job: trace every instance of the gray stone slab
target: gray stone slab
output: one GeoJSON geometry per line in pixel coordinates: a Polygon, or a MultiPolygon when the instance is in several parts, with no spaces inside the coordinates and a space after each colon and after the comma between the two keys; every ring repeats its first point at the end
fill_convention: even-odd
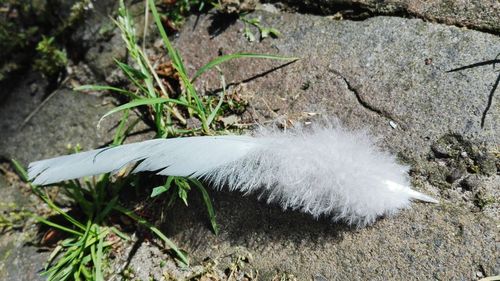
{"type": "MultiPolygon", "coordinates": [[[[337,117],[350,128],[367,128],[380,139],[381,145],[399,155],[402,161],[411,164],[413,181],[417,188],[441,199],[440,205],[413,204],[412,208],[394,217],[385,219],[366,229],[357,230],[330,223],[327,219],[316,221],[304,215],[267,206],[252,197],[241,199],[238,194],[216,193],[214,200],[222,230],[219,237],[212,236],[206,227],[199,224],[199,213],[177,208],[172,218],[176,223],[176,240],[187,246],[192,256],[200,257],[204,255],[219,256],[233,251],[235,247],[244,247],[254,255],[254,265],[264,279],[273,277],[278,272],[292,272],[302,281],[319,275],[331,280],[444,279],[474,279],[481,276],[498,274],[500,269],[498,253],[498,199],[483,209],[476,204],[477,189],[481,189],[490,198],[499,198],[499,180],[497,168],[472,171],[475,164],[481,167],[479,153],[498,165],[498,156],[494,155],[498,142],[499,99],[493,95],[493,103],[485,118],[485,127],[481,129],[481,119],[498,72],[490,65],[449,73],[451,69],[494,59],[499,51],[500,39],[494,35],[411,19],[377,17],[358,22],[329,20],[325,18],[292,14],[274,14],[256,13],[248,17],[260,17],[264,25],[278,28],[284,36],[251,43],[242,37],[242,24],[236,23],[215,37],[208,32],[214,20],[209,17],[191,18],[175,42],[190,69],[196,69],[221,53],[246,52],[269,53],[301,57],[298,62],[270,71],[281,63],[261,60],[234,61],[221,66],[227,82],[240,85],[234,88],[249,97],[254,117],[260,122],[281,116],[298,123],[311,112],[337,117]],[[465,158],[444,157],[430,148],[442,144],[465,158]],[[468,162],[476,163],[464,170],[459,180],[449,180],[452,170],[468,162]],[[468,190],[464,187],[462,180],[477,176],[482,183],[468,190]]],[[[211,73],[198,80],[200,87],[211,89],[220,87],[217,73],[211,73]]]]}
{"type": "Polygon", "coordinates": [[[308,0],[281,0],[277,2],[283,2],[293,7],[299,7],[303,11],[308,11],[323,14],[332,14],[339,11],[347,16],[368,17],[374,15],[408,16],[420,18],[428,21],[441,23],[485,31],[497,34],[500,34],[500,2],[496,0],[484,0],[480,1],[472,0],[459,1],[441,0],[388,0],[384,1],[372,0],[326,0],[322,1],[308,0]]]}
{"type": "Polygon", "coordinates": [[[104,100],[100,97],[80,92],[75,92],[63,87],[55,92],[53,96],[42,105],[42,100],[44,96],[44,81],[34,74],[28,73],[8,95],[7,99],[0,104],[0,126],[1,130],[0,145],[0,156],[5,159],[15,158],[25,166],[32,161],[68,153],[68,145],[74,146],[78,144],[84,149],[91,149],[103,145],[112,139],[113,127],[120,118],[120,114],[114,115],[106,119],[97,127],[99,119],[108,111],[113,108],[112,100],[104,100]],[[28,122],[24,122],[33,111],[37,111],[28,122]]]}
{"type": "MultiPolygon", "coordinates": [[[[414,204],[396,216],[379,220],[375,225],[362,229],[353,229],[341,224],[332,224],[326,217],[317,221],[306,215],[267,205],[253,196],[244,197],[237,193],[211,191],[221,232],[217,237],[208,228],[205,208],[196,196],[190,196],[190,207],[179,205],[165,215],[166,224],[161,227],[181,247],[189,252],[194,264],[200,264],[205,257],[216,259],[243,250],[254,256],[248,266],[259,273],[259,279],[268,280],[283,273],[293,273],[300,281],[315,278],[330,280],[361,280],[414,279],[469,280],[500,273],[498,232],[499,164],[498,158],[499,112],[498,96],[494,96],[482,129],[481,119],[498,72],[490,65],[449,73],[450,69],[494,59],[499,52],[500,40],[494,35],[426,22],[390,17],[376,17],[357,22],[332,20],[308,15],[254,13],[248,17],[260,17],[264,25],[274,27],[282,31],[283,37],[251,43],[242,37],[242,25],[239,21],[218,35],[210,35],[208,30],[213,21],[208,15],[190,19],[174,43],[183,54],[189,70],[193,71],[219,54],[243,51],[299,56],[302,60],[274,70],[282,63],[263,60],[237,60],[221,66],[232,91],[238,91],[251,102],[248,111],[252,122],[263,122],[281,117],[294,122],[308,121],[311,113],[338,117],[348,128],[366,128],[378,137],[381,146],[399,155],[401,160],[411,165],[414,187],[441,199],[440,205],[414,204]]],[[[112,107],[100,98],[64,90],[54,96],[24,128],[19,127],[25,117],[39,104],[41,94],[31,90],[32,80],[26,80],[0,106],[1,131],[0,155],[6,158],[15,157],[26,163],[32,160],[65,153],[67,143],[79,143],[86,148],[95,147],[110,139],[110,129],[116,120],[108,119],[98,131],[95,126],[101,115],[112,107]]],[[[210,73],[198,81],[201,90],[220,88],[218,73],[210,73]]],[[[148,269],[158,267],[151,263],[151,251],[146,249],[134,259],[133,265],[148,269]]]]}

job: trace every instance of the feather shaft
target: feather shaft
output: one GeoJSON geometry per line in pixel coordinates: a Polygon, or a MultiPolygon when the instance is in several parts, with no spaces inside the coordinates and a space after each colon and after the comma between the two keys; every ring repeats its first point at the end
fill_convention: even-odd
{"type": "Polygon", "coordinates": [[[308,129],[298,128],[283,132],[275,130],[261,130],[255,137],[247,136],[213,136],[170,139],[160,139],[95,150],[30,163],[28,173],[34,184],[45,185],[65,180],[111,172],[117,172],[125,166],[136,162],[140,162],[133,172],[154,171],[161,175],[201,178],[211,182],[214,187],[219,188],[225,187],[245,193],[259,193],[267,198],[267,202],[277,202],[284,208],[296,209],[317,217],[325,215],[360,227],[373,223],[378,217],[395,214],[399,210],[409,207],[411,200],[438,203],[435,199],[411,189],[407,173],[408,167],[398,164],[392,155],[377,148],[366,133],[357,131],[348,131],[337,125],[313,126],[308,129]]]}

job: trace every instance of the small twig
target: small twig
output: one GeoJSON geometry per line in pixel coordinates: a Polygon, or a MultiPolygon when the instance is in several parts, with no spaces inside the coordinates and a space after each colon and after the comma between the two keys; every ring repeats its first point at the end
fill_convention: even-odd
{"type": "MultiPolygon", "coordinates": [[[[142,51],[145,63],[153,76],[158,85],[160,89],[162,94],[167,98],[169,98],[169,97],[168,93],[164,87],[164,86],[155,69],[154,69],[144,51],[142,51]]],[[[180,113],[177,109],[176,107],[170,107],[169,106],[168,111],[174,115],[174,117],[178,119],[183,125],[187,124],[186,120],[180,113]]]]}
{"type": "Polygon", "coordinates": [[[58,88],[52,92],[34,109],[24,120],[20,127],[21,130],[41,109],[62,87],[69,79],[69,76],[63,80],[58,88]]]}
{"type": "Polygon", "coordinates": [[[146,40],[148,28],[149,10],[147,3],[147,0],[145,0],[144,3],[145,8],[144,17],[143,37],[142,48],[144,50],[146,50],[145,46],[146,44],[146,40]]]}
{"type": "Polygon", "coordinates": [[[476,67],[488,65],[492,64],[494,68],[496,63],[500,63],[500,60],[496,59],[484,61],[477,63],[471,64],[469,65],[456,68],[447,71],[445,71],[449,73],[451,72],[455,72],[459,71],[476,67]]]}

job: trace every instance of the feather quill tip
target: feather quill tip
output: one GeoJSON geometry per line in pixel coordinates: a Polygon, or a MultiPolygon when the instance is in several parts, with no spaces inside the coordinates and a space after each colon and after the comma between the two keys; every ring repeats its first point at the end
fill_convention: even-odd
{"type": "Polygon", "coordinates": [[[388,188],[388,189],[405,193],[413,200],[416,200],[429,203],[434,203],[438,205],[439,201],[427,195],[414,190],[410,188],[397,183],[386,179],[385,183],[388,188]]]}

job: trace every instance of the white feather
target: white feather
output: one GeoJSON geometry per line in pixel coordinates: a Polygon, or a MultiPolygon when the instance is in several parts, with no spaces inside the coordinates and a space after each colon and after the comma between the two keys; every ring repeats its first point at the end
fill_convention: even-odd
{"type": "Polygon", "coordinates": [[[349,132],[337,125],[328,125],[321,127],[317,126],[309,129],[297,128],[284,133],[276,130],[262,130],[256,137],[244,136],[215,136],[169,139],[160,139],[79,153],[31,163],[28,172],[34,184],[43,185],[76,178],[118,171],[130,163],[141,162],[134,171],[155,171],[161,175],[181,176],[201,178],[210,181],[216,189],[226,186],[230,189],[250,193],[258,192],[267,197],[267,202],[277,202],[284,208],[296,209],[317,217],[325,215],[359,226],[371,224],[380,216],[392,215],[401,209],[408,207],[411,199],[435,203],[435,199],[411,189],[407,173],[408,168],[397,163],[394,157],[376,147],[369,136],[362,132],[349,132]]]}

